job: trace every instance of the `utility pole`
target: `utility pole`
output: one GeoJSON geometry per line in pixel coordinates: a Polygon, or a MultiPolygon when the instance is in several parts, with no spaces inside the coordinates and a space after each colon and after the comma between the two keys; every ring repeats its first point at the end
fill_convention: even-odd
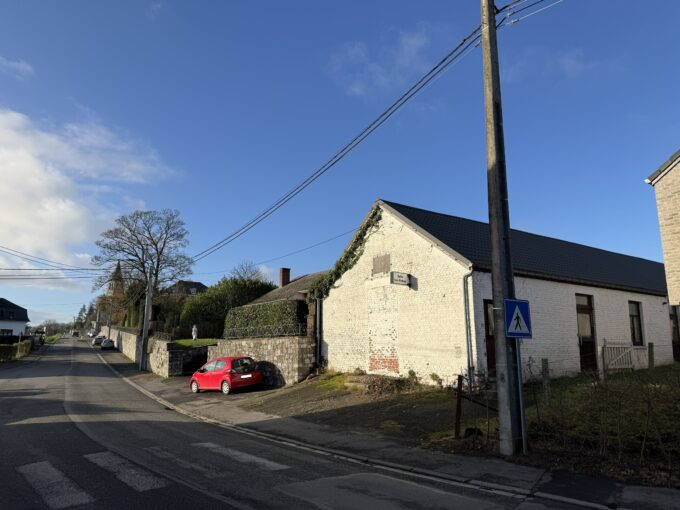
{"type": "Polygon", "coordinates": [[[504,299],[515,299],[515,293],[510,246],[509,213],[505,154],[495,16],[496,10],[493,0],[481,0],[481,23],[486,124],[488,201],[491,242],[492,283],[496,349],[496,371],[498,398],[500,453],[507,455],[515,455],[523,450],[523,411],[521,407],[519,371],[519,341],[505,336],[504,299]]]}
{"type": "Polygon", "coordinates": [[[150,264],[150,267],[147,280],[147,284],[143,324],[141,352],[139,362],[139,369],[140,371],[145,369],[145,362],[148,339],[149,323],[150,319],[152,302],[153,282],[153,264],[150,264]]]}

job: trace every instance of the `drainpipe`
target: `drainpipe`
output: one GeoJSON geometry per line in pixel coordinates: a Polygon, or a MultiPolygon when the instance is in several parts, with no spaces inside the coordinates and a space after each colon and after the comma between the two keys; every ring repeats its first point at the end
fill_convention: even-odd
{"type": "Polygon", "coordinates": [[[321,366],[320,367],[321,352],[322,332],[323,320],[322,322],[323,304],[323,299],[317,297],[316,302],[316,346],[315,363],[317,376],[320,372],[321,366]]]}
{"type": "Polygon", "coordinates": [[[463,276],[463,289],[464,299],[465,319],[467,354],[468,373],[469,383],[469,389],[471,392],[474,382],[473,372],[474,368],[472,358],[472,337],[471,328],[470,309],[470,305],[468,285],[468,281],[474,272],[472,266],[469,267],[469,272],[463,276]]]}

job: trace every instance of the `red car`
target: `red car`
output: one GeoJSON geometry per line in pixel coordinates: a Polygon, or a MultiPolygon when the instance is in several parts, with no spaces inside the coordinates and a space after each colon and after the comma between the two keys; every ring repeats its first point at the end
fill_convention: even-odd
{"type": "Polygon", "coordinates": [[[263,383],[263,374],[259,369],[256,362],[250,357],[221,357],[210,360],[202,367],[191,376],[189,385],[193,393],[197,393],[202,390],[220,390],[225,394],[229,394],[232,389],[259,385],[263,383]]]}

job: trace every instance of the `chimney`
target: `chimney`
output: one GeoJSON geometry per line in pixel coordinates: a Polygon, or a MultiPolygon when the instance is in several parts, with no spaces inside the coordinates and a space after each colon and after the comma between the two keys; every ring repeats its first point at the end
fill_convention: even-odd
{"type": "Polygon", "coordinates": [[[290,268],[286,268],[282,267],[281,269],[280,267],[280,283],[279,287],[281,288],[289,284],[290,282],[290,268]]]}

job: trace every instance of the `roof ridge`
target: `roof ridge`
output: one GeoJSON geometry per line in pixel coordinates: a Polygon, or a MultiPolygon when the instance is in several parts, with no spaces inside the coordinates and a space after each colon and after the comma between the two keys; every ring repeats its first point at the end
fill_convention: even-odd
{"type": "MultiPolygon", "coordinates": [[[[538,237],[585,248],[615,255],[638,259],[639,260],[663,265],[662,262],[644,258],[639,256],[618,252],[581,243],[558,238],[514,228],[510,228],[511,232],[516,232],[527,235],[538,237]]],[[[390,206],[394,206],[405,207],[421,211],[428,213],[464,221],[480,224],[488,227],[490,223],[482,221],[426,209],[381,199],[381,201],[390,206]]]]}

